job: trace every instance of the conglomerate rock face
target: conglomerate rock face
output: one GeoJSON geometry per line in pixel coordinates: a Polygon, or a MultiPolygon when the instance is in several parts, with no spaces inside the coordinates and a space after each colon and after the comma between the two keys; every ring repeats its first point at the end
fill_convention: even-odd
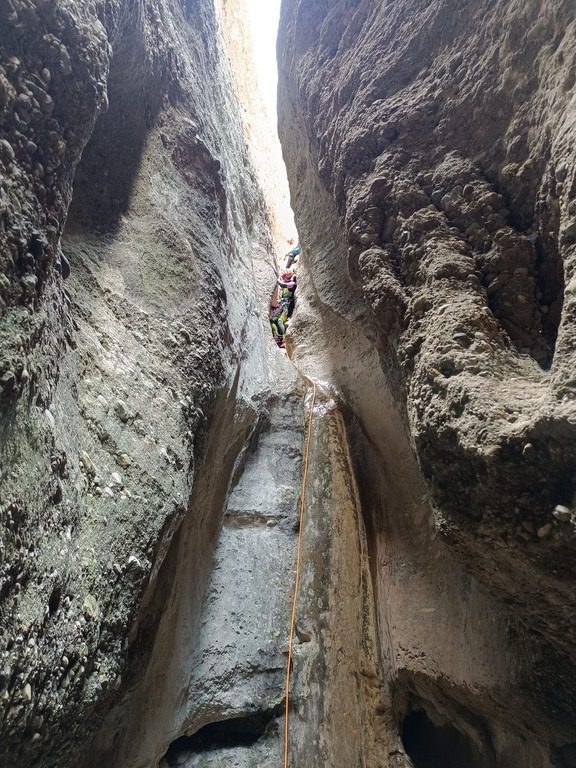
{"type": "Polygon", "coordinates": [[[284,0],[279,39],[281,136],[308,279],[294,328],[298,356],[307,370],[333,378],[359,420],[356,451],[371,545],[383,649],[387,649],[392,702],[417,765],[429,765],[413,745],[437,730],[435,743],[454,744],[448,722],[474,741],[480,752],[460,752],[458,765],[574,765],[576,681],[575,558],[576,382],[574,376],[576,284],[576,106],[574,101],[576,9],[571,0],[494,2],[326,0],[318,3],[284,0]]]}
{"type": "MultiPolygon", "coordinates": [[[[269,412],[271,376],[278,365],[283,381],[273,397],[289,399],[297,379],[268,338],[265,297],[270,292],[270,236],[263,202],[251,166],[211,1],[164,2],[3,0],[0,4],[0,505],[0,764],[8,766],[79,766],[94,758],[99,765],[156,765],[173,741],[215,719],[258,715],[259,704],[236,700],[225,710],[186,706],[182,691],[190,684],[192,650],[229,486],[238,483],[250,438],[269,412]],[[168,701],[154,729],[141,701],[168,701]],[[120,705],[130,693],[140,718],[135,727],[120,705]],[[166,653],[177,636],[180,655],[166,653]],[[118,730],[132,735],[132,743],[122,742],[118,730]]],[[[283,632],[268,636],[261,670],[249,665],[247,673],[277,679],[283,632]]],[[[262,707],[275,713],[282,687],[273,685],[262,707]]],[[[275,540],[288,559],[293,549],[275,540]]]]}

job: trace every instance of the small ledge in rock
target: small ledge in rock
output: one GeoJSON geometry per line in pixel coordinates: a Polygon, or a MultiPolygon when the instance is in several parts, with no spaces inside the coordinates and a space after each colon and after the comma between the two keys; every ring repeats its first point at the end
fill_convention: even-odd
{"type": "Polygon", "coordinates": [[[278,525],[283,518],[276,515],[267,515],[263,513],[249,510],[243,511],[234,511],[228,510],[224,517],[224,526],[232,528],[251,528],[274,527],[278,525]]]}

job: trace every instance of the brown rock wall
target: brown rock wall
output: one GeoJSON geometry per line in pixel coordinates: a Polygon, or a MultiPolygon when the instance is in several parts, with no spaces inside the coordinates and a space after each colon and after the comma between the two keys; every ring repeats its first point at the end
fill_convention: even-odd
{"type": "MultiPolygon", "coordinates": [[[[575,426],[574,395],[571,386],[575,339],[571,285],[574,257],[573,98],[575,12],[572,3],[328,2],[313,5],[287,0],[283,5],[280,40],[280,128],[298,226],[305,251],[307,309],[301,307],[293,329],[304,369],[335,380],[378,449],[367,484],[385,490],[373,494],[376,531],[383,515],[388,522],[374,549],[382,564],[373,577],[405,597],[408,628],[393,624],[388,643],[405,645],[399,668],[418,669],[408,657],[419,648],[432,681],[450,680],[454,699],[475,688],[491,699],[473,705],[494,728],[527,733],[545,721],[539,741],[549,738],[554,747],[575,739],[570,727],[576,680],[573,661],[574,529],[575,426]],[[470,632],[483,635],[486,611],[503,627],[502,652],[518,660],[522,653],[503,628],[509,624],[530,650],[516,671],[499,669],[497,644],[486,654],[486,665],[494,664],[494,682],[478,679],[475,667],[458,674],[453,654],[441,661],[428,640],[419,640],[409,592],[401,588],[402,574],[383,553],[404,551],[406,534],[419,542],[406,557],[430,585],[436,581],[429,558],[442,558],[449,581],[463,584],[462,566],[486,587],[489,609],[470,598],[470,632]],[[505,722],[505,701],[526,698],[523,724],[505,722]],[[407,499],[402,480],[417,487],[425,479],[421,500],[407,499]],[[407,515],[412,533],[399,534],[407,515]],[[492,689],[501,673],[501,692],[492,689]],[[553,718],[534,714],[539,707],[553,718]]],[[[436,610],[452,611],[458,596],[438,587],[436,610]]],[[[433,623],[438,637],[452,648],[446,616],[433,623]]],[[[504,747],[495,753],[496,764],[508,765],[504,747]]]]}

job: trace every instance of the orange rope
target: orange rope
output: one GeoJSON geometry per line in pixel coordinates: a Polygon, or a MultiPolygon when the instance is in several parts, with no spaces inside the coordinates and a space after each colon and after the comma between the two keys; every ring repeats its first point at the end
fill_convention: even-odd
{"type": "Polygon", "coordinates": [[[316,384],[312,380],[313,392],[311,406],[308,421],[308,427],[304,450],[304,462],[300,504],[299,527],[296,562],[295,580],[289,636],[288,656],[285,689],[285,718],[284,741],[284,768],[288,768],[289,762],[289,698],[292,661],[292,648],[295,631],[298,594],[300,582],[301,560],[301,547],[303,535],[305,504],[305,496],[307,483],[310,445],[311,441],[313,416],[316,398],[316,384]]]}

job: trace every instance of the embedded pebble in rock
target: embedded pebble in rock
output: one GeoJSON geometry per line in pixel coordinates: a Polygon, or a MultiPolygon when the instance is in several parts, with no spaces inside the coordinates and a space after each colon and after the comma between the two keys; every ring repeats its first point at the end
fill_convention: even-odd
{"type": "Polygon", "coordinates": [[[547,523],[547,524],[538,529],[537,534],[538,538],[542,539],[543,538],[547,537],[551,533],[553,529],[553,525],[551,523],[547,523]]]}
{"type": "Polygon", "coordinates": [[[567,507],[563,505],[557,505],[553,511],[553,516],[557,519],[562,522],[569,522],[572,518],[572,514],[571,510],[567,507]]]}
{"type": "Polygon", "coordinates": [[[88,618],[95,619],[99,617],[100,611],[96,598],[92,594],[87,594],[84,599],[82,608],[83,608],[84,615],[88,618]]]}
{"type": "Polygon", "coordinates": [[[143,570],[142,562],[134,555],[130,555],[126,563],[126,567],[128,570],[132,570],[137,572],[143,570]]]}
{"type": "Polygon", "coordinates": [[[115,411],[122,422],[126,423],[134,417],[129,410],[125,402],[121,400],[117,400],[114,407],[115,411]]]}
{"type": "Polygon", "coordinates": [[[97,473],[97,469],[96,466],[86,451],[81,451],[80,455],[83,467],[88,476],[95,477],[97,473]]]}

